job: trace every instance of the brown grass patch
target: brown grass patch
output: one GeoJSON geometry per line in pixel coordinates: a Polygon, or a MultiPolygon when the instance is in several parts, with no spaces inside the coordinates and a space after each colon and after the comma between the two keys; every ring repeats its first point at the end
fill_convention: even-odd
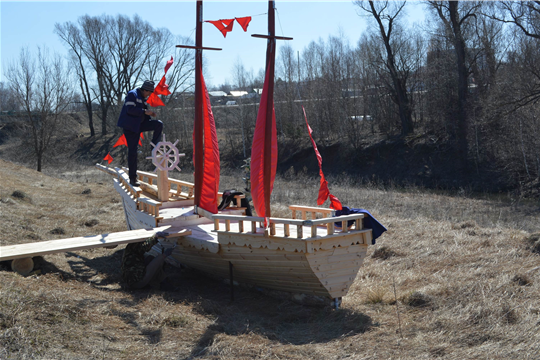
{"type": "MultiPolygon", "coordinates": [[[[329,179],[331,190],[346,206],[366,208],[389,229],[371,248],[341,308],[303,306],[282,298],[271,297],[254,289],[236,288],[236,302],[230,303],[229,286],[193,271],[168,268],[175,290],[165,291],[154,289],[130,292],[122,288],[119,270],[123,247],[56,254],[34,260],[42,275],[20,277],[2,264],[0,274],[0,358],[155,359],[362,359],[417,358],[466,359],[470,358],[521,359],[540,353],[538,325],[540,289],[538,256],[527,248],[538,241],[535,234],[540,234],[540,216],[537,206],[519,205],[503,199],[454,197],[411,189],[388,189],[357,187],[351,179],[329,179]],[[393,252],[392,256],[377,257],[393,252]]],[[[55,178],[0,160],[0,211],[2,215],[0,245],[4,245],[125,230],[124,213],[109,176],[91,168],[73,167],[55,174],[55,178]],[[10,196],[16,190],[24,192],[32,201],[24,201],[10,196]],[[65,235],[49,234],[54,228],[64,228],[65,235]],[[89,228],[85,223],[96,219],[97,223],[89,228]]],[[[273,216],[290,216],[287,205],[295,203],[316,206],[319,179],[303,174],[294,179],[277,178],[273,195],[273,216]]],[[[242,188],[241,173],[223,173],[221,188],[242,188]]],[[[191,174],[181,172],[179,178],[191,181],[191,174]]]]}

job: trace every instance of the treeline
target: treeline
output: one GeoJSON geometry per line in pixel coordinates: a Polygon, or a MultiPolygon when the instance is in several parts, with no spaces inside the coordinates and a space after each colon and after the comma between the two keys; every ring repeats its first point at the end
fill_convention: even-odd
{"type": "MultiPolygon", "coordinates": [[[[286,45],[280,45],[276,62],[275,106],[279,140],[283,152],[293,145],[309,145],[301,104],[305,109],[316,140],[321,147],[338,143],[352,153],[361,151],[376,141],[394,139],[405,142],[421,136],[431,143],[444,144],[464,173],[475,173],[488,166],[506,172],[518,183],[540,177],[540,5],[534,1],[427,1],[423,3],[426,13],[426,23],[413,28],[407,21],[408,3],[392,1],[354,1],[357,10],[369,23],[368,29],[353,45],[342,35],[316,40],[300,51],[286,45]]],[[[93,117],[98,116],[102,135],[114,128],[123,96],[146,78],[160,79],[165,58],[171,53],[175,53],[175,62],[168,74],[167,81],[173,94],[163,100],[168,106],[159,109],[159,117],[165,121],[167,136],[179,138],[184,152],[191,146],[192,118],[193,51],[175,49],[174,45],[188,43],[188,39],[173,35],[166,29],[155,29],[138,17],[130,18],[119,16],[80,17],[76,22],[57,23],[55,31],[69,50],[69,59],[56,58],[48,62],[23,50],[19,62],[9,67],[6,84],[1,86],[2,110],[8,110],[6,104],[15,104],[28,112],[29,119],[38,119],[36,111],[49,114],[68,108],[68,104],[79,104],[87,112],[91,133],[95,134],[93,117]],[[38,101],[46,80],[54,86],[71,90],[63,97],[58,95],[48,103],[38,101]],[[70,74],[53,77],[45,76],[56,68],[70,74]]],[[[232,160],[248,157],[258,108],[252,99],[240,99],[237,106],[215,108],[222,154],[232,160]]],[[[254,76],[238,62],[233,72],[234,84],[222,85],[222,90],[262,88],[263,70],[254,76]]]]}
{"type": "MultiPolygon", "coordinates": [[[[278,132],[283,143],[295,143],[301,139],[309,147],[301,105],[305,107],[316,141],[324,146],[338,142],[352,153],[361,150],[376,140],[425,138],[428,143],[444,144],[445,151],[451,152],[461,174],[476,174],[484,170],[506,172],[505,177],[516,184],[537,179],[540,175],[540,8],[539,2],[504,1],[490,2],[460,1],[428,1],[424,3],[427,21],[421,26],[413,27],[407,24],[407,3],[390,1],[355,1],[358,10],[370,20],[368,30],[353,46],[342,36],[331,36],[327,39],[314,41],[300,52],[287,45],[280,47],[276,67],[276,113],[278,132]]],[[[240,129],[248,137],[242,141],[249,144],[254,127],[254,117],[243,117],[242,110],[232,119],[230,137],[240,129]]],[[[252,87],[261,87],[261,77],[248,74],[236,75],[236,79],[252,79],[252,87]]],[[[237,149],[242,149],[237,135],[237,149]]]]}

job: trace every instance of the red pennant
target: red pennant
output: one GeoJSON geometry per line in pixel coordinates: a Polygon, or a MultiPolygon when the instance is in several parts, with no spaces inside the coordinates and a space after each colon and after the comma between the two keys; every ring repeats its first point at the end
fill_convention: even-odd
{"type": "Polygon", "coordinates": [[[108,164],[110,164],[113,160],[112,156],[111,156],[109,152],[103,160],[108,161],[108,164]]]}
{"type": "Polygon", "coordinates": [[[147,102],[147,104],[153,107],[163,106],[165,105],[161,99],[157,96],[155,92],[153,92],[149,97],[146,102],[147,102]]]}
{"type": "Polygon", "coordinates": [[[222,33],[225,38],[228,32],[232,31],[234,22],[234,19],[221,19],[223,20],[209,21],[205,21],[211,23],[222,33]]]}
{"type": "Polygon", "coordinates": [[[247,17],[235,18],[235,19],[240,25],[243,29],[245,33],[246,32],[249,24],[252,18],[249,16],[247,17]]]}
{"type": "Polygon", "coordinates": [[[329,197],[331,202],[330,207],[336,210],[342,210],[342,205],[338,199],[334,195],[330,194],[328,187],[328,183],[325,179],[322,169],[322,157],[319,152],[315,142],[312,136],[312,132],[313,132],[308,123],[307,118],[304,107],[302,106],[306,123],[311,141],[316,155],[319,167],[319,171],[321,179],[320,182],[320,187],[317,202],[318,205],[322,205],[329,197]]]}
{"type": "Polygon", "coordinates": [[[166,83],[165,84],[166,78],[166,74],[173,62],[173,57],[171,57],[171,60],[167,61],[165,68],[165,73],[162,78],[158,84],[155,88],[153,93],[149,97],[146,101],[148,105],[153,106],[151,107],[165,106],[165,105],[158,95],[162,95],[166,96],[171,94],[166,83]]]}
{"type": "Polygon", "coordinates": [[[168,86],[169,85],[165,84],[165,75],[164,75],[154,90],[154,93],[158,95],[164,95],[166,96],[171,94],[171,93],[168,88],[168,86]]]}
{"type": "Polygon", "coordinates": [[[113,148],[117,147],[118,146],[124,145],[126,146],[128,145],[127,143],[127,139],[126,141],[125,135],[122,135],[113,146],[113,148]]]}
{"type": "Polygon", "coordinates": [[[172,65],[173,63],[173,58],[171,55],[171,59],[168,61],[167,62],[164,70],[166,75],[167,72],[168,70],[172,65]]]}

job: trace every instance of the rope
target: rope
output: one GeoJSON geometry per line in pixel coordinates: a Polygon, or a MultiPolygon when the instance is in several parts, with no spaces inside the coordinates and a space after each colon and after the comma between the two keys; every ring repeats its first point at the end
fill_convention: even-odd
{"type": "Polygon", "coordinates": [[[278,9],[276,7],[276,12],[278,16],[277,15],[278,19],[278,21],[280,28],[282,37],[283,35],[284,37],[284,34],[281,23],[278,9]]]}

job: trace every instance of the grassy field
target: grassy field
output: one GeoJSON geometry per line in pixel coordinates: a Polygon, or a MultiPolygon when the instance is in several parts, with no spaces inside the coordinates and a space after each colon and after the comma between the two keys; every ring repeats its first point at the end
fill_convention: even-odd
{"type": "MultiPolygon", "coordinates": [[[[353,187],[350,181],[329,179],[332,192],[346,205],[369,209],[388,229],[375,246],[370,246],[367,258],[341,308],[304,306],[251,289],[237,288],[235,302],[231,303],[228,285],[193,271],[168,268],[173,286],[167,292],[156,289],[126,291],[122,286],[119,272],[123,247],[49,255],[35,261],[42,273],[24,277],[9,271],[9,264],[4,264],[0,276],[0,359],[460,359],[539,359],[540,352],[540,204],[503,196],[464,194],[439,194],[418,189],[379,189],[375,187],[353,187]]],[[[76,168],[48,176],[0,159],[0,245],[4,245],[126,230],[123,210],[109,176],[91,168],[76,168]]],[[[288,204],[315,205],[319,179],[306,177],[288,178],[276,179],[274,194],[274,216],[286,216],[288,204]]],[[[223,175],[221,188],[241,188],[240,174],[223,175]]]]}

